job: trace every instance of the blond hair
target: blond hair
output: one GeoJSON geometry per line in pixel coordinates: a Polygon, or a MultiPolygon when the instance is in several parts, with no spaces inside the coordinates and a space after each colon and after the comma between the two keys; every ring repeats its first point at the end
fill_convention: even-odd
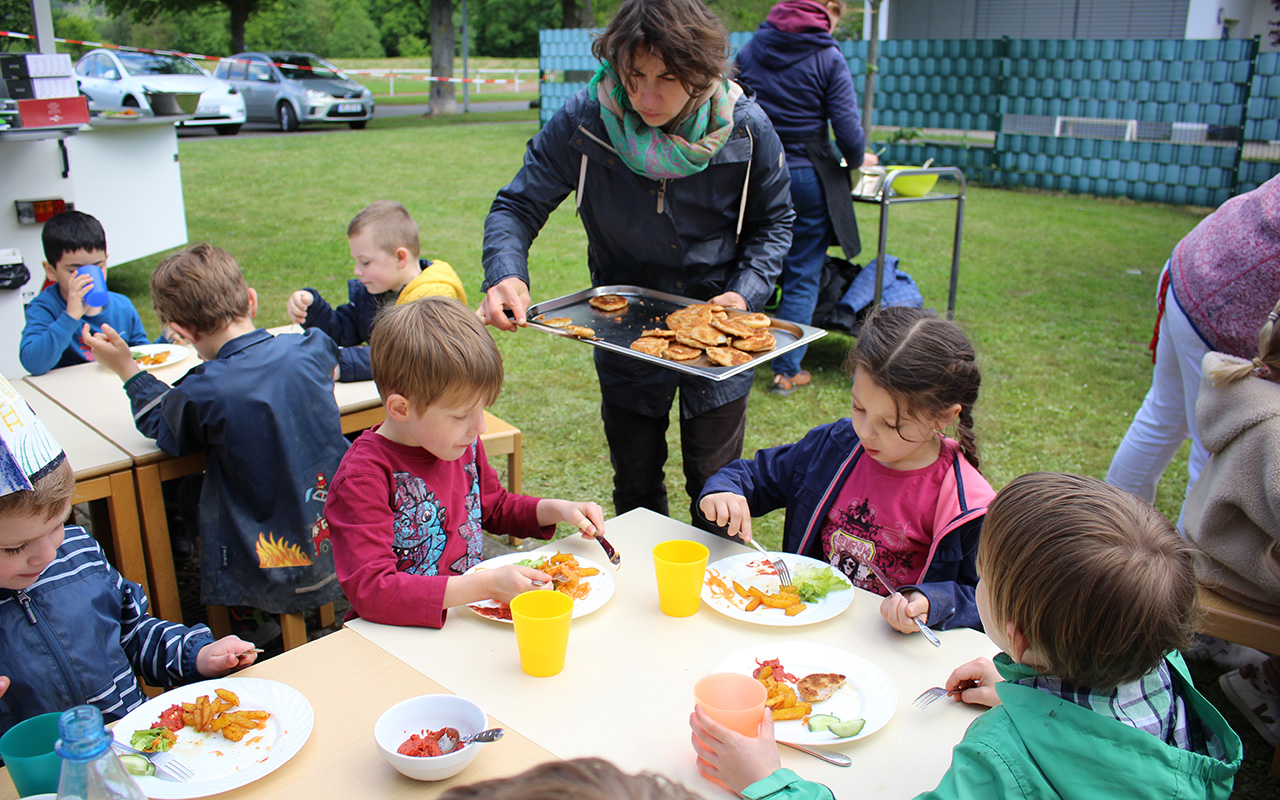
{"type": "Polygon", "coordinates": [[[1214,385],[1220,387],[1251,376],[1256,376],[1274,382],[1280,383],[1280,323],[1280,302],[1277,302],[1260,329],[1258,355],[1250,362],[1246,364],[1235,363],[1219,367],[1210,373],[1214,385]]]}
{"type": "Polygon", "coordinates": [[[1073,686],[1106,689],[1135,680],[1154,669],[1168,652],[1189,647],[1197,589],[1190,545],[1180,537],[1173,525],[1146,501],[1094,478],[1055,473],[1031,473],[1016,478],[1000,491],[986,513],[977,558],[983,586],[988,595],[992,626],[1012,622],[1027,640],[1027,645],[1044,658],[1047,671],[1073,686]]]}
{"type": "Polygon", "coordinates": [[[55,467],[42,476],[32,480],[33,489],[16,491],[0,496],[0,518],[18,518],[42,515],[45,520],[52,520],[55,515],[67,513],[75,482],[72,468],[64,455],[55,467]]]}
{"type": "Polygon", "coordinates": [[[347,228],[347,235],[349,239],[363,231],[368,231],[374,244],[385,253],[394,254],[398,248],[404,247],[414,259],[418,258],[420,253],[420,236],[418,226],[404,206],[399,202],[385,200],[375,202],[367,206],[352,219],[347,228]]]}
{"type": "Polygon", "coordinates": [[[657,774],[645,772],[633,775],[624,772],[610,762],[597,758],[579,758],[541,764],[515,776],[484,781],[467,786],[454,787],[441,795],[440,800],[560,800],[567,797],[576,800],[695,800],[699,797],[681,785],[657,774]]]}
{"type": "Polygon", "coordinates": [[[200,335],[209,335],[219,332],[236,320],[250,315],[250,297],[248,285],[235,259],[226,251],[206,243],[200,243],[183,250],[161,262],[152,274],[150,281],[153,306],[162,324],[177,323],[200,335]]]}
{"type": "Polygon", "coordinates": [[[503,380],[502,357],[490,334],[472,311],[455,299],[443,296],[428,296],[411,303],[389,306],[377,317],[370,341],[370,359],[373,378],[383,401],[394,393],[406,397],[419,412],[440,401],[465,401],[478,397],[488,406],[497,400],[503,380]]]}

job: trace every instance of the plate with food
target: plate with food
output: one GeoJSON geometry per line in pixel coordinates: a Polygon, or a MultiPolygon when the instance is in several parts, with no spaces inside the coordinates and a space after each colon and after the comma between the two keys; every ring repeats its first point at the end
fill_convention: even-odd
{"type": "MultiPolygon", "coordinates": [[[[511,553],[485,560],[469,569],[464,574],[515,564],[539,569],[552,576],[555,588],[575,599],[572,618],[581,617],[602,607],[615,592],[615,580],[611,572],[604,569],[597,562],[552,548],[545,548],[536,551],[511,553]]],[[[510,607],[493,599],[469,604],[467,607],[478,615],[511,624],[510,607]]]]}
{"type": "Polygon", "coordinates": [[[810,642],[779,642],[754,645],[730,655],[715,666],[712,672],[728,672],[751,675],[765,684],[769,698],[766,702],[773,711],[775,739],[782,742],[804,745],[834,745],[865,738],[884,726],[896,712],[898,694],[887,674],[866,659],[836,647],[810,642]]]}
{"type": "Polygon", "coordinates": [[[793,587],[783,587],[770,560],[758,552],[746,552],[724,558],[709,565],[703,583],[701,599],[713,608],[729,617],[756,624],[774,626],[792,626],[812,624],[833,618],[849,607],[853,599],[852,584],[844,574],[824,562],[801,555],[786,553],[770,553],[773,557],[782,559],[792,574],[793,587]]]}
{"type": "Polygon", "coordinates": [[[632,285],[611,285],[598,287],[535,304],[528,309],[527,318],[531,326],[566,338],[577,339],[630,358],[721,381],[826,334],[823,329],[775,319],[757,311],[752,313],[632,285]]]}
{"type": "Polygon", "coordinates": [[[180,345],[163,343],[158,344],[135,345],[130,348],[132,357],[139,368],[145,371],[156,369],[160,367],[169,366],[182,362],[192,354],[192,348],[180,345]]]}
{"type": "Polygon", "coordinates": [[[304,696],[289,685],[270,680],[251,678],[220,678],[177,687],[144,703],[117,722],[111,733],[116,740],[139,750],[167,749],[196,775],[189,782],[177,782],[154,775],[135,775],[136,782],[149,799],[162,800],[205,797],[242,787],[272,772],[293,757],[308,740],[314,725],[314,711],[304,696]]]}

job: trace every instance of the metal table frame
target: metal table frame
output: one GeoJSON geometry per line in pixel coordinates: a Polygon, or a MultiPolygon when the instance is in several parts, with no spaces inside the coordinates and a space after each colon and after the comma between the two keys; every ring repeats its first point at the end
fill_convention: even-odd
{"type": "Polygon", "coordinates": [[[956,300],[966,184],[963,172],[957,167],[933,167],[891,171],[885,176],[875,196],[852,195],[852,201],[860,203],[877,204],[880,208],[877,263],[874,300],[872,306],[873,311],[878,308],[881,302],[883,275],[888,227],[889,207],[895,205],[955,200],[957,205],[951,265],[947,318],[953,320],[956,300]],[[890,190],[896,178],[917,175],[933,175],[955,179],[958,189],[953,193],[933,192],[920,197],[894,196],[890,190]]]}

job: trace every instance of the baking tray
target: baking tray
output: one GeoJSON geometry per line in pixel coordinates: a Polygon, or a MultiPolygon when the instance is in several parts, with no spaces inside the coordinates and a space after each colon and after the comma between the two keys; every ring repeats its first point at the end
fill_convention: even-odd
{"type": "MultiPolygon", "coordinates": [[[[530,326],[554,335],[581,342],[673,370],[720,381],[751,369],[781,354],[811,342],[826,335],[826,330],[772,318],[769,330],[778,342],[774,350],[756,354],[747,363],[729,367],[714,365],[704,354],[690,361],[675,361],[632,350],[629,345],[646,329],[665,327],[665,318],[677,309],[706,302],[630,285],[605,285],[534,304],[528,310],[526,316],[530,326]],[[593,338],[576,338],[555,327],[540,324],[538,317],[568,317],[572,324],[592,328],[597,335],[593,338]],[[600,311],[587,304],[590,298],[606,294],[618,294],[630,301],[625,309],[615,312],[600,311]]],[[[747,313],[728,307],[726,312],[731,316],[747,313]]]]}

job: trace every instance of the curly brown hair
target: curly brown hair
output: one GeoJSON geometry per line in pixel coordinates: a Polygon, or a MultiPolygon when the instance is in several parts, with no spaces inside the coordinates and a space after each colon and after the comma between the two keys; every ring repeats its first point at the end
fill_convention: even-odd
{"type": "Polygon", "coordinates": [[[661,57],[667,70],[679,80],[691,95],[698,95],[718,80],[733,73],[729,58],[729,37],[720,19],[699,0],[624,0],[606,29],[592,44],[592,54],[598,59],[609,63],[622,82],[629,83],[630,66],[637,50],[643,48],[661,57]]]}

